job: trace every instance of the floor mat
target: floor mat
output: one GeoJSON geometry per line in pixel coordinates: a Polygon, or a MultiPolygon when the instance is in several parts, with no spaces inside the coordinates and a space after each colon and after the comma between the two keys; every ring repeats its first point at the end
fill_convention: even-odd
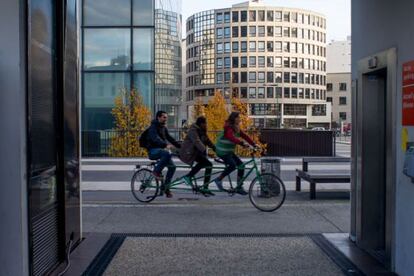
{"type": "Polygon", "coordinates": [[[114,234],[83,275],[225,275],[306,275],[331,276],[348,274],[348,268],[336,265],[336,260],[329,257],[314,240],[314,236],[300,235],[270,235],[262,234],[258,235],[244,234],[207,235],[197,234],[159,234],[155,235],[147,234],[114,234]]]}

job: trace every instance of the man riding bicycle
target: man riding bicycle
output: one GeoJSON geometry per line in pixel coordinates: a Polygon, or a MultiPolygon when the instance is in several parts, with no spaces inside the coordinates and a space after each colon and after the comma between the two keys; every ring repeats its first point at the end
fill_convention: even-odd
{"type": "Polygon", "coordinates": [[[159,160],[156,165],[153,171],[153,175],[159,180],[162,180],[162,170],[168,165],[168,169],[165,180],[161,186],[161,194],[165,192],[165,194],[168,198],[172,198],[172,194],[169,189],[168,186],[175,172],[175,167],[170,150],[175,147],[180,149],[180,144],[172,137],[169,134],[166,124],[168,117],[167,113],[164,111],[158,111],[156,114],[156,118],[152,121],[151,125],[148,130],[148,135],[146,138],[146,144],[148,151],[149,155],[149,159],[154,160],[159,160]]]}

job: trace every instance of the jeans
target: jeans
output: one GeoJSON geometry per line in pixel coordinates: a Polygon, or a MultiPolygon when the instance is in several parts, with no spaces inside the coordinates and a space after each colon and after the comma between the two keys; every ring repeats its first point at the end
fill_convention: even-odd
{"type": "MultiPolygon", "coordinates": [[[[226,167],[220,176],[220,179],[222,179],[228,175],[233,171],[237,168],[235,167],[242,165],[243,163],[238,156],[234,153],[231,153],[224,156],[221,156],[221,158],[227,166],[226,167]]],[[[237,177],[238,175],[238,181],[240,181],[243,177],[244,173],[244,169],[239,167],[237,177]]]]}
{"type": "Polygon", "coordinates": [[[197,163],[191,170],[187,175],[189,177],[194,177],[202,168],[206,168],[205,171],[204,182],[204,186],[208,186],[208,184],[210,181],[210,179],[212,171],[212,164],[203,154],[199,153],[198,152],[195,162],[197,162],[197,163]]]}
{"type": "Polygon", "coordinates": [[[159,160],[156,165],[154,169],[154,172],[161,174],[162,170],[167,166],[168,166],[168,170],[166,176],[164,184],[169,184],[174,174],[176,169],[175,165],[172,160],[172,156],[170,152],[166,150],[159,148],[156,148],[149,150],[149,159],[154,160],[159,160]]]}

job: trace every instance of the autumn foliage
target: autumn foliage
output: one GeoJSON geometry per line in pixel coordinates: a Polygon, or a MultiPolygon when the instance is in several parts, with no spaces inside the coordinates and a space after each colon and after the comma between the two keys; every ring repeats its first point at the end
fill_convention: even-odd
{"type": "MultiPolygon", "coordinates": [[[[248,115],[248,110],[247,105],[235,97],[232,98],[230,104],[227,104],[225,99],[220,91],[216,91],[213,97],[209,101],[205,107],[201,100],[196,100],[193,115],[193,121],[199,116],[203,114],[206,118],[208,123],[209,137],[213,142],[216,141],[219,132],[223,130],[224,124],[228,117],[230,111],[236,111],[240,113],[241,125],[241,129],[245,132],[260,146],[264,149],[267,146],[259,141],[260,132],[254,128],[253,121],[248,115]]],[[[236,153],[241,156],[249,156],[251,150],[238,147],[237,146],[236,153]]]]}
{"type": "Polygon", "coordinates": [[[142,96],[137,90],[133,89],[129,91],[125,89],[121,89],[119,94],[115,99],[115,105],[112,111],[115,121],[115,133],[110,142],[109,155],[113,157],[132,157],[147,156],[146,150],[140,147],[138,138],[146,128],[150,125],[151,117],[151,113],[148,107],[144,104],[142,96]]]}

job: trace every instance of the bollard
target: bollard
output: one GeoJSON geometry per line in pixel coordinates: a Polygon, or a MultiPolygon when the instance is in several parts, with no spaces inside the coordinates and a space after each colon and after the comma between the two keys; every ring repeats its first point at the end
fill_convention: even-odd
{"type": "MultiPolygon", "coordinates": [[[[283,160],[282,158],[274,157],[266,157],[261,159],[261,172],[264,173],[271,173],[279,177],[280,179],[281,173],[281,163],[283,160]]],[[[269,186],[271,190],[272,189],[273,194],[278,195],[280,194],[280,186],[278,185],[274,185],[273,183],[269,183],[268,188],[269,186]]],[[[265,193],[266,192],[262,190],[260,195],[266,197],[267,193],[265,193]]]]}

